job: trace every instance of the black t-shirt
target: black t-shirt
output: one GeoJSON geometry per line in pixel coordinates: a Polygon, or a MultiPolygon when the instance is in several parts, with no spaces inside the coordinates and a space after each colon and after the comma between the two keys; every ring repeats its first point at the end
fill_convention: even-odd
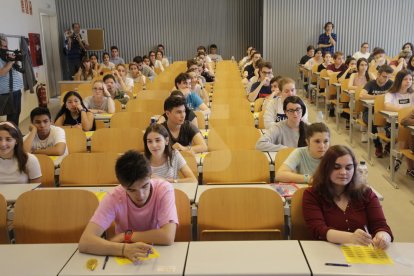
{"type": "Polygon", "coordinates": [[[244,70],[245,71],[249,72],[248,73],[247,79],[251,80],[249,79],[251,78],[254,76],[254,72],[255,70],[252,64],[248,65],[247,65],[244,70]]]}
{"type": "Polygon", "coordinates": [[[364,89],[365,90],[367,91],[369,95],[379,95],[383,94],[390,89],[393,83],[393,81],[392,80],[388,80],[383,86],[380,86],[378,85],[376,80],[371,80],[365,84],[364,89]]]}
{"type": "Polygon", "coordinates": [[[168,128],[167,122],[166,120],[163,124],[166,128],[169,134],[170,140],[172,144],[173,145],[178,142],[179,143],[183,146],[191,146],[193,138],[198,132],[199,134],[199,129],[188,121],[186,119],[183,124],[184,125],[181,125],[179,134],[177,138],[172,136],[171,132],[168,128]]]}
{"type": "MultiPolygon", "coordinates": [[[[263,85],[258,94],[255,100],[259,98],[264,98],[272,93],[270,84],[269,86],[265,86],[263,85]]],[[[256,82],[251,85],[250,93],[252,93],[260,84],[260,82],[256,82]]]]}
{"type": "Polygon", "coordinates": [[[304,55],[300,60],[299,64],[303,64],[302,65],[306,64],[307,61],[313,57],[309,57],[308,55],[304,55]]]}
{"type": "Polygon", "coordinates": [[[321,72],[322,70],[326,69],[326,68],[323,63],[321,64],[317,67],[317,72],[321,72]]]}

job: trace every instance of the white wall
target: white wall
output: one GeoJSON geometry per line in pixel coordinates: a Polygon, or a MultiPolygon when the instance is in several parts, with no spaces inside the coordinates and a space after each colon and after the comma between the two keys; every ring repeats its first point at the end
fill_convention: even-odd
{"type": "MultiPolygon", "coordinates": [[[[0,32],[9,35],[19,35],[28,37],[28,33],[37,33],[41,34],[40,15],[40,10],[45,11],[48,13],[56,13],[55,0],[31,0],[32,6],[32,15],[27,14],[22,12],[20,3],[22,2],[15,0],[13,1],[8,0],[1,2],[0,17],[0,32]]],[[[30,94],[29,91],[25,91],[22,96],[22,111],[20,117],[20,121],[21,121],[28,117],[32,109],[37,106],[37,98],[34,94],[30,94]]],[[[46,82],[45,70],[45,66],[34,67],[35,74],[39,82],[46,82]]],[[[15,49],[19,47],[19,38],[8,38],[10,49],[15,49]]]]}

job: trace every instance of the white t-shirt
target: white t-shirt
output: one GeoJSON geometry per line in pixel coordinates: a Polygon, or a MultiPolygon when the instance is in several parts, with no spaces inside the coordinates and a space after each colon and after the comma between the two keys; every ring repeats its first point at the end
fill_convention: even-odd
{"type": "MultiPolygon", "coordinates": [[[[66,145],[66,138],[64,129],[61,128],[53,125],[51,125],[50,132],[49,136],[45,139],[41,141],[37,133],[35,137],[34,137],[32,145],[32,150],[43,149],[49,148],[54,146],[58,143],[65,143],[66,145]]],[[[68,153],[68,148],[66,147],[63,155],[67,155],[68,153]]],[[[29,134],[28,134],[24,136],[23,140],[26,140],[29,134]]]]}
{"type": "Polygon", "coordinates": [[[389,103],[400,106],[402,108],[410,107],[414,107],[414,93],[408,93],[402,94],[398,92],[396,93],[386,93],[385,96],[384,103],[389,103]]]}
{"type": "Polygon", "coordinates": [[[370,55],[370,53],[369,52],[365,53],[365,54],[359,51],[355,53],[354,53],[353,57],[357,60],[361,58],[363,58],[368,59],[370,55]]]}
{"type": "Polygon", "coordinates": [[[26,170],[27,174],[19,171],[18,162],[16,158],[8,159],[0,159],[0,184],[20,184],[29,183],[29,180],[38,178],[42,176],[40,165],[37,159],[34,155],[29,153],[28,158],[26,165],[26,170]]]}
{"type": "Polygon", "coordinates": [[[186,161],[178,150],[173,150],[171,163],[170,165],[170,160],[169,160],[161,166],[157,167],[151,166],[152,170],[152,173],[157,176],[162,177],[166,179],[177,179],[178,177],[178,173],[181,169],[183,167],[186,165],[186,161]]]}

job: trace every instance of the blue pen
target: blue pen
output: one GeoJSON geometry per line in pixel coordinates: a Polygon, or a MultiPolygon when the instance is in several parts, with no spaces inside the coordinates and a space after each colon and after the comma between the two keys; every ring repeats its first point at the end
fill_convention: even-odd
{"type": "Polygon", "coordinates": [[[346,267],[350,267],[352,266],[348,264],[338,263],[325,263],[325,265],[330,266],[335,266],[346,267]]]}

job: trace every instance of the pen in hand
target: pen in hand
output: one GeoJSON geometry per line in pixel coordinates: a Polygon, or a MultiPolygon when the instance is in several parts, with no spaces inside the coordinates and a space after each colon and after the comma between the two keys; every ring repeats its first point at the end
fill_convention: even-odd
{"type": "MultiPolygon", "coordinates": [[[[370,234],[368,229],[366,224],[365,226],[364,224],[364,229],[367,234],[370,234]]],[[[373,247],[373,245],[371,244],[369,244],[368,247],[373,247]]]]}

